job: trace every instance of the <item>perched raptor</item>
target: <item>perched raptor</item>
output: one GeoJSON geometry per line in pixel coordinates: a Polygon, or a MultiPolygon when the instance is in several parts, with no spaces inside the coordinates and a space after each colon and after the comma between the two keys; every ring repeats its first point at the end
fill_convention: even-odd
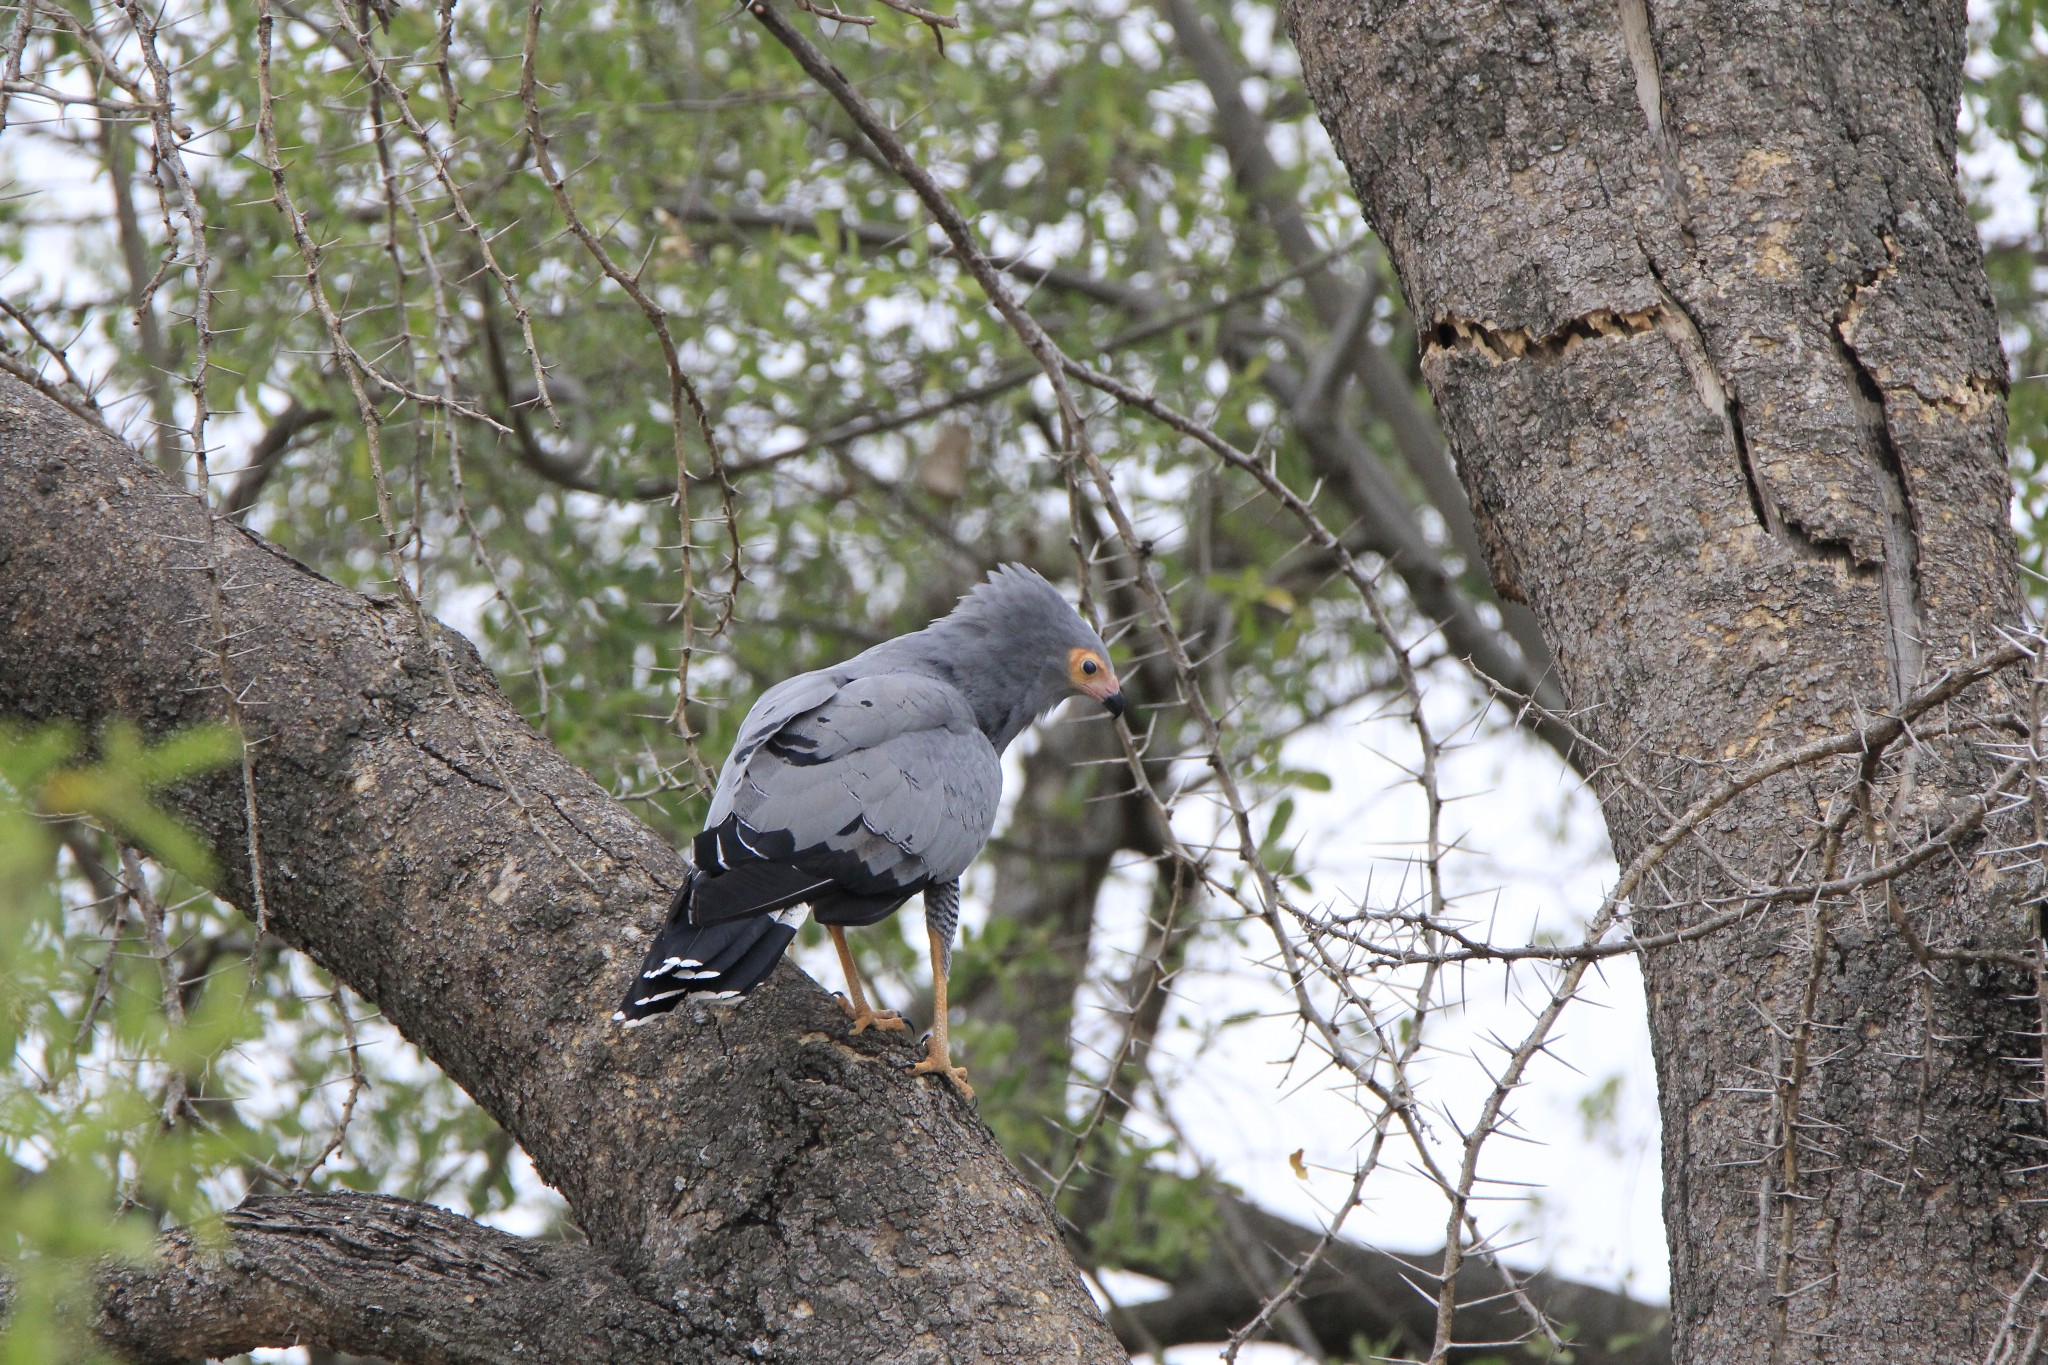
{"type": "Polygon", "coordinates": [[[730,1000],[764,981],[793,937],[805,905],[829,929],[846,976],[853,1030],[905,1028],[900,1015],[870,1009],[844,936],[844,927],[875,924],[923,893],[934,979],[935,1017],[926,1057],[914,1070],[942,1074],[971,1096],[965,1069],[950,1062],[947,1031],[947,979],[959,900],[959,878],[989,837],[1001,790],[1000,754],[1029,724],[1078,691],[1120,716],[1125,701],[1102,641],[1049,582],[1023,566],[1008,564],[973,589],[951,613],[922,630],[885,642],[841,664],[788,679],[764,692],[748,714],[722,770],[703,830],[693,841],[694,863],[617,1017],[631,1025],[694,994],[730,1000]]]}

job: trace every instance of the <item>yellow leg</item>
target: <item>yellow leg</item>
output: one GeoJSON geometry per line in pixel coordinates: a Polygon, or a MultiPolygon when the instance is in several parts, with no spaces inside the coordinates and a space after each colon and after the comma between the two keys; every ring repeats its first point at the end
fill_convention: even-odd
{"type": "Polygon", "coordinates": [[[836,947],[849,990],[850,999],[840,1001],[853,1020],[852,1034],[857,1035],[871,1026],[883,1031],[904,1031],[909,1026],[894,1010],[873,1011],[866,1000],[860,979],[841,926],[831,924],[828,928],[836,947]]]}
{"type": "Polygon", "coordinates": [[[967,1080],[967,1068],[953,1066],[950,1060],[948,1038],[948,1011],[947,976],[944,959],[944,943],[935,931],[929,937],[934,984],[934,1020],[926,1058],[911,1069],[918,1074],[935,1073],[945,1075],[965,1097],[972,1098],[975,1092],[967,1080]]]}

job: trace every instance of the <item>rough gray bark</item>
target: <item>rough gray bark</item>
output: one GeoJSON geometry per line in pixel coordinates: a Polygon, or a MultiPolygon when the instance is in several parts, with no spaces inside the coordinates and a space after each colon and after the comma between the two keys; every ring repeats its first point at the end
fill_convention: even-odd
{"type": "MultiPolygon", "coordinates": [[[[2018,622],[2003,443],[2005,370],[1975,236],[1952,173],[1965,20],[1960,4],[1843,4],[1288,0],[1308,86],[1424,330],[1425,363],[1503,593],[1535,608],[1590,738],[1628,761],[1597,778],[1616,852],[1625,864],[1734,763],[1858,726],[2018,622]]],[[[1676,1354],[1683,1362],[2003,1360],[2038,1309],[2038,1288],[2016,1305],[2040,1245],[2040,1016],[2025,972],[1953,959],[1959,950],[2026,950],[2039,942],[2027,878],[1984,837],[1884,888],[1761,909],[1738,926],[1646,955],[1662,1103],[1676,1354]]],[[[1847,758],[1762,785],[1728,808],[1636,904],[1640,931],[1673,929],[1759,884],[1849,875],[1885,862],[1987,786],[1994,753],[1935,729],[1905,757],[1847,758]]]]}
{"type": "Polygon", "coordinates": [[[98,1335],[124,1359],[157,1363],[231,1357],[256,1345],[285,1346],[309,1342],[410,1365],[530,1365],[536,1361],[711,1361],[722,1356],[716,1343],[690,1340],[678,1316],[641,1297],[589,1248],[567,1243],[538,1243],[483,1227],[434,1207],[377,1195],[304,1194],[251,1198],[227,1215],[218,1246],[173,1232],[155,1263],[109,1267],[99,1278],[98,1335]]]}
{"type": "MultiPolygon", "coordinates": [[[[679,856],[530,731],[459,636],[422,640],[405,605],[348,593],[239,528],[223,528],[218,553],[252,737],[270,928],[373,1002],[513,1134],[571,1206],[595,1253],[711,1359],[1117,1361],[1124,1355],[1092,1304],[1042,1204],[952,1089],[907,1074],[916,1049],[898,1037],[847,1037],[845,1017],[824,993],[787,966],[739,1010],[674,1014],[628,1032],[609,1022],[617,996],[683,867],[679,856]]],[[[21,384],[0,378],[0,714],[28,721],[132,716],[156,731],[220,717],[222,696],[206,622],[203,518],[197,502],[127,448],[21,384]]],[[[174,808],[215,847],[229,899],[249,905],[241,784],[234,773],[180,791],[174,808]]]]}

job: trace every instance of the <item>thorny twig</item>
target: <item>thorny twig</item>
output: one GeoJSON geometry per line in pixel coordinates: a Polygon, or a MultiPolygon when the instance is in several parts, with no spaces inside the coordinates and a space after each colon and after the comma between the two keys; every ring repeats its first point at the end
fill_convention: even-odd
{"type": "Polygon", "coordinates": [[[343,1147],[360,1095],[368,1083],[346,990],[337,982],[329,999],[341,1028],[350,1068],[348,1086],[333,1134],[321,1151],[314,1156],[298,1174],[294,1183],[303,1189],[324,1164],[343,1147]]]}
{"type": "Polygon", "coordinates": [[[74,1052],[82,1051],[91,1035],[100,1010],[109,996],[133,897],[124,884],[114,881],[101,863],[95,837],[88,834],[78,822],[72,821],[66,827],[65,842],[75,862],[99,895],[99,903],[110,905],[112,914],[106,932],[107,950],[94,974],[94,984],[73,1035],[72,1048],[74,1052]]]}
{"type": "Polygon", "coordinates": [[[45,336],[31,317],[4,299],[0,299],[0,311],[19,325],[37,347],[52,357],[64,373],[66,381],[78,394],[78,398],[101,424],[105,426],[105,419],[95,398],[93,388],[73,367],[66,347],[57,344],[45,336]]]}
{"type": "MultiPolygon", "coordinates": [[[[363,386],[369,371],[348,342],[340,316],[328,296],[322,273],[322,254],[288,188],[286,172],[277,137],[272,66],[273,17],[270,0],[258,0],[258,137],[261,160],[271,177],[273,202],[286,220],[306,271],[307,291],[332,344],[336,359],[355,399],[370,457],[379,518],[396,588],[413,619],[421,647],[428,651],[439,669],[448,696],[468,726],[472,740],[530,826],[554,856],[588,884],[592,878],[580,862],[566,856],[503,765],[464,697],[437,629],[428,620],[417,592],[405,573],[402,543],[384,471],[380,438],[383,417],[363,386]]],[[[378,60],[361,34],[356,49],[366,66],[378,60]]]]}
{"type": "Polygon", "coordinates": [[[228,584],[223,580],[218,559],[220,521],[211,494],[208,381],[213,337],[211,318],[214,265],[207,237],[208,226],[199,195],[184,161],[183,145],[189,135],[180,131],[174,118],[172,76],[157,46],[158,22],[139,0],[122,0],[154,86],[155,101],[152,119],[158,161],[175,190],[194,284],[193,324],[196,342],[190,386],[192,410],[188,435],[203,523],[204,564],[213,646],[228,721],[239,741],[250,911],[260,933],[268,930],[269,912],[262,855],[254,769],[255,740],[250,737],[242,692],[237,685],[231,646],[236,634],[231,630],[227,605],[228,584]]]}
{"type": "Polygon", "coordinates": [[[22,76],[22,68],[38,7],[37,0],[16,0],[17,8],[15,23],[6,41],[4,64],[4,75],[0,75],[0,135],[5,131],[13,93],[22,76]]]}
{"type": "MultiPolygon", "coordinates": [[[[179,979],[176,961],[166,935],[165,911],[150,887],[136,850],[124,843],[121,848],[124,889],[135,903],[146,946],[159,971],[161,1007],[173,1030],[183,1029],[186,1021],[183,999],[183,982],[179,979]]],[[[186,1106],[186,1083],[183,1071],[173,1066],[166,1082],[166,1094],[159,1110],[164,1128],[173,1126],[186,1106]]]]}
{"type": "Polygon", "coordinates": [[[520,327],[523,343],[531,360],[536,390],[541,405],[554,415],[543,364],[533,330],[531,316],[510,274],[501,266],[491,245],[492,236],[477,222],[445,154],[413,112],[408,92],[390,76],[367,31],[359,27],[345,0],[333,0],[341,24],[339,45],[361,64],[366,74],[390,99],[410,137],[440,183],[453,216],[497,284],[520,327]]]}
{"type": "Polygon", "coordinates": [[[665,311],[641,286],[637,277],[623,270],[581,216],[553,159],[538,100],[537,54],[544,0],[531,0],[524,34],[520,94],[535,162],[572,234],[601,269],[639,308],[659,341],[669,376],[671,420],[678,483],[674,503],[679,523],[682,594],[674,612],[681,618],[683,635],[677,671],[678,693],[670,721],[681,733],[700,782],[707,791],[713,784],[712,774],[698,752],[695,735],[687,719],[691,665],[699,646],[693,609],[698,592],[693,580],[694,533],[683,419],[685,407],[693,415],[720,493],[722,517],[729,543],[729,582],[708,637],[722,636],[732,619],[744,574],[742,545],[734,492],[708,411],[682,361],[665,311]]]}
{"type": "MultiPolygon", "coordinates": [[[[428,284],[439,386],[452,412],[458,377],[454,317],[449,302],[449,288],[427,227],[411,194],[402,193],[391,163],[387,122],[382,116],[382,88],[373,80],[370,85],[373,136],[378,150],[380,179],[386,202],[386,249],[398,287],[397,306],[409,361],[416,356],[405,314],[406,271],[398,238],[398,217],[405,217],[428,284]]],[[[521,634],[537,685],[539,721],[544,727],[551,709],[551,688],[544,651],[526,611],[518,603],[471,515],[463,465],[460,423],[446,420],[435,427],[435,438],[446,440],[453,508],[471,548],[473,561],[484,571],[497,601],[506,608],[521,634]]],[[[415,562],[424,553],[425,535],[419,533],[417,518],[421,497],[415,460],[415,562]]],[[[358,50],[368,51],[367,35],[358,50]]]]}

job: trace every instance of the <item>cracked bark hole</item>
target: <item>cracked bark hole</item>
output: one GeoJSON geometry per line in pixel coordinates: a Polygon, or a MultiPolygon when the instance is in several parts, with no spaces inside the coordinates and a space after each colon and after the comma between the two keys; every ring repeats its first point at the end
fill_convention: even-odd
{"type": "Polygon", "coordinates": [[[1452,316],[1441,319],[1428,334],[1432,350],[1478,352],[1497,365],[1514,360],[1556,361],[1582,342],[1601,337],[1633,337],[1661,330],[1677,351],[1703,405],[1720,418],[1743,479],[1755,520],[1769,535],[1807,553],[1844,559],[1852,569],[1860,568],[1846,550],[1826,544],[1785,521],[1753,463],[1743,423],[1741,404],[1707,351],[1705,340],[1691,315],[1659,280],[1663,304],[1642,310],[1597,309],[1541,336],[1526,328],[1502,328],[1486,322],[1452,316]]]}
{"type": "Polygon", "coordinates": [[[1433,350],[1476,350],[1497,364],[1513,360],[1556,360],[1581,342],[1602,337],[1630,337],[1648,332],[1659,326],[1661,308],[1633,311],[1598,309],[1574,319],[1553,331],[1540,335],[1527,328],[1504,328],[1487,321],[1450,316],[1440,319],[1430,331],[1428,343],[1433,350]]]}
{"type": "Polygon", "coordinates": [[[1451,315],[1441,318],[1427,333],[1430,350],[1476,352],[1495,365],[1513,361],[1556,362],[1581,343],[1600,338],[1629,338],[1660,330],[1676,348],[1703,405],[1720,418],[1758,525],[1774,539],[1806,558],[1837,562],[1852,574],[1883,577],[1887,609],[1898,624],[1891,654],[1893,679],[1904,695],[1922,674],[1915,527],[1902,464],[1886,423],[1882,391],[1842,336],[1839,322],[1833,330],[1834,341],[1856,386],[1855,398],[1877,457],[1876,466],[1888,514],[1882,532],[1883,556],[1864,556],[1845,538],[1820,534],[1783,510],[1754,461],[1744,425],[1742,403],[1711,356],[1702,331],[1682,301],[1656,275],[1662,304],[1641,310],[1597,309],[1546,333],[1451,315]]]}

